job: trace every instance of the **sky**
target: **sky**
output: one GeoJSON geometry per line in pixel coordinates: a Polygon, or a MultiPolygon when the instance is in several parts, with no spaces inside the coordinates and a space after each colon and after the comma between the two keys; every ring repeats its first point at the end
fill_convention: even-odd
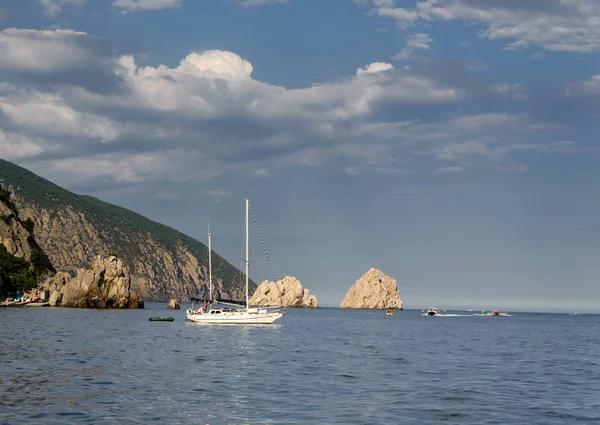
{"type": "MultiPolygon", "coordinates": [[[[5,0],[0,3],[0,155],[72,191],[129,208],[204,241],[209,221],[214,250],[239,267],[243,245],[244,198],[250,198],[276,277],[296,276],[324,306],[338,306],[353,283],[373,266],[396,279],[405,308],[461,308],[542,311],[600,312],[600,144],[600,0],[5,0]]],[[[252,228],[251,277],[257,281],[272,278],[257,232],[252,228]]]]}

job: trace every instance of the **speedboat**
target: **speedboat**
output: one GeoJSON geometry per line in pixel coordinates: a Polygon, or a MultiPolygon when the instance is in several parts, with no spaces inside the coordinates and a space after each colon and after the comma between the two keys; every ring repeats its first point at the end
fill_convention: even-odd
{"type": "Polygon", "coordinates": [[[432,316],[440,315],[440,310],[434,307],[430,307],[427,312],[427,315],[432,316]]]}

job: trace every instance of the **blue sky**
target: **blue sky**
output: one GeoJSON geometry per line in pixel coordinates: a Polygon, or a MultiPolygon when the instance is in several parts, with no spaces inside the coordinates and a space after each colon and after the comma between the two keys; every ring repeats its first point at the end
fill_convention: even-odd
{"type": "MultiPolygon", "coordinates": [[[[237,265],[240,259],[244,197],[252,200],[277,276],[294,275],[326,306],[337,306],[356,279],[373,266],[396,278],[405,307],[473,308],[527,310],[599,311],[600,182],[598,134],[600,108],[600,2],[585,0],[278,0],[7,0],[0,8],[0,155],[72,190],[125,206],[205,241],[206,224],[210,219],[214,249],[237,265]]],[[[252,276],[257,281],[270,277],[258,244],[252,276]]]]}

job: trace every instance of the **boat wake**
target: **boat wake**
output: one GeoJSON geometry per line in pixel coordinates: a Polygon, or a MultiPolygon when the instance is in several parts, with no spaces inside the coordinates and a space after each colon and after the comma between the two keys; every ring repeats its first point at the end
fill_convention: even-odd
{"type": "MultiPolygon", "coordinates": [[[[464,314],[446,313],[442,313],[436,314],[430,317],[511,317],[512,315],[507,313],[503,313],[495,314],[492,312],[488,312],[490,313],[478,313],[464,314]]],[[[430,316],[426,313],[423,313],[422,316],[430,316]]]]}

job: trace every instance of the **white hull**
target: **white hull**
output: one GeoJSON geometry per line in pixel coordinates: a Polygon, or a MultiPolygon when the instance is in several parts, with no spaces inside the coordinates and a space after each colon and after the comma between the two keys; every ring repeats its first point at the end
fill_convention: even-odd
{"type": "Polygon", "coordinates": [[[271,324],[284,315],[280,312],[268,311],[261,309],[254,309],[232,312],[221,312],[220,314],[204,313],[196,313],[189,308],[186,313],[187,319],[195,323],[214,324],[271,324]]]}

